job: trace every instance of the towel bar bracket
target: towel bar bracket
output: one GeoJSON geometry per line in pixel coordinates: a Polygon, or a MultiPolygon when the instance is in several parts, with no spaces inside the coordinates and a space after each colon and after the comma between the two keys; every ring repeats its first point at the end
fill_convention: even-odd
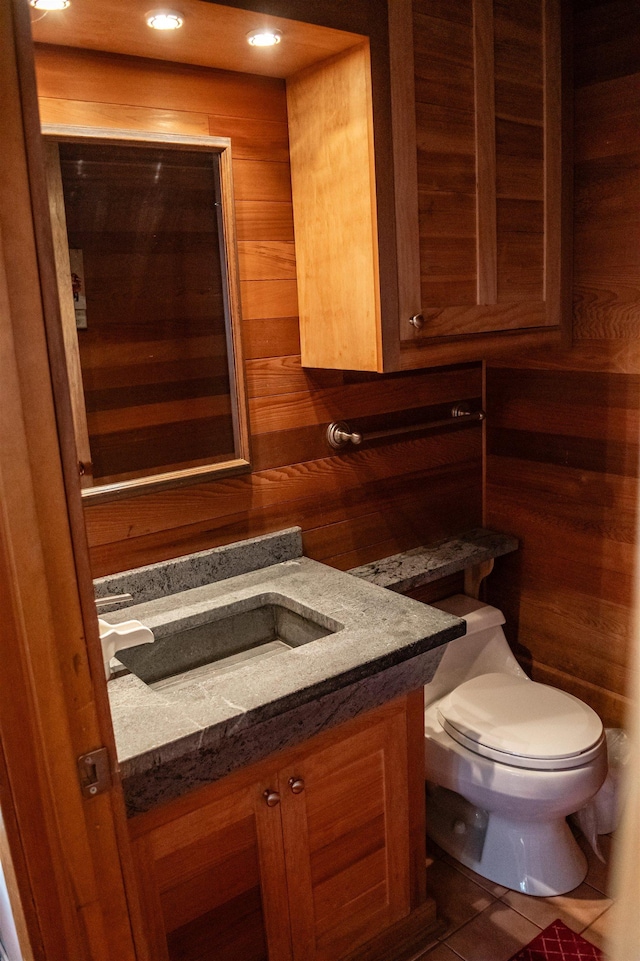
{"type": "Polygon", "coordinates": [[[327,440],[330,446],[335,449],[340,449],[350,442],[355,445],[361,444],[362,440],[362,434],[351,432],[348,426],[344,421],[331,423],[327,429],[327,440]]]}

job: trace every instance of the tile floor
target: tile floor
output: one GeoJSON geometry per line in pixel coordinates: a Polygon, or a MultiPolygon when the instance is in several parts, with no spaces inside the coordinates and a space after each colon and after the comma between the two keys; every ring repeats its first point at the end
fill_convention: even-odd
{"type": "MultiPolygon", "coordinates": [[[[445,925],[436,941],[417,957],[416,961],[506,961],[558,917],[574,931],[601,948],[613,901],[607,897],[608,864],[601,863],[583,838],[578,840],[588,859],[589,869],[585,881],[570,894],[548,898],[535,898],[511,891],[480,877],[457,862],[432,843],[428,841],[428,884],[431,895],[436,899],[439,916],[445,925]]],[[[600,837],[601,849],[608,863],[611,849],[611,837],[600,837]]]]}

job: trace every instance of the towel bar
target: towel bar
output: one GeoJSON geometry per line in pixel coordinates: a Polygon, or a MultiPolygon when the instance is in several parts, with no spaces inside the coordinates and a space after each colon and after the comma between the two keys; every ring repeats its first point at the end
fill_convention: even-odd
{"type": "Polygon", "coordinates": [[[349,426],[343,421],[331,423],[328,427],[326,435],[329,445],[334,449],[341,449],[350,442],[355,445],[359,445],[365,440],[373,440],[396,436],[449,426],[453,423],[459,424],[463,421],[471,421],[480,422],[485,419],[485,412],[481,410],[471,412],[464,403],[458,403],[451,408],[449,417],[429,422],[371,432],[364,435],[357,432],[351,432],[349,426]]]}

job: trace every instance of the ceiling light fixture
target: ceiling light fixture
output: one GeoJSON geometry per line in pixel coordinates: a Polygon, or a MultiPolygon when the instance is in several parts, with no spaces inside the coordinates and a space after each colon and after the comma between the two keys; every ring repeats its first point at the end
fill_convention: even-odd
{"type": "Polygon", "coordinates": [[[67,9],[70,5],[70,0],[29,0],[31,6],[37,10],[48,11],[53,11],[67,9]]]}
{"type": "Polygon", "coordinates": [[[264,29],[253,31],[247,35],[247,39],[250,45],[260,47],[265,47],[274,46],[280,43],[282,35],[280,31],[276,30],[264,29]]]}
{"type": "Polygon", "coordinates": [[[159,9],[148,12],[146,16],[146,22],[148,26],[156,30],[169,31],[179,29],[183,24],[184,20],[183,15],[173,10],[159,9]]]}

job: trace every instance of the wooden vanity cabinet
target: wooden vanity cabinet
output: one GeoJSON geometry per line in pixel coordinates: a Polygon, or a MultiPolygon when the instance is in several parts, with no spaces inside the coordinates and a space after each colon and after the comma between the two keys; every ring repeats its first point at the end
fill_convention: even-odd
{"type": "Polygon", "coordinates": [[[509,344],[558,341],[561,322],[561,61],[559,0],[394,0],[388,6],[390,116],[375,114],[367,44],[348,50],[287,80],[290,144],[303,366],[382,371],[482,359],[509,344]],[[394,300],[379,282],[391,251],[396,262],[397,286],[394,300]],[[392,170],[379,165],[380,156],[390,156],[392,170]],[[388,154],[380,150],[380,140],[391,145],[388,154]]]}
{"type": "Polygon", "coordinates": [[[422,693],[406,696],[209,786],[129,821],[151,961],[339,961],[367,943],[367,958],[385,957],[376,953],[376,939],[420,908],[422,932],[435,915],[424,891],[424,855],[422,693]]]}

